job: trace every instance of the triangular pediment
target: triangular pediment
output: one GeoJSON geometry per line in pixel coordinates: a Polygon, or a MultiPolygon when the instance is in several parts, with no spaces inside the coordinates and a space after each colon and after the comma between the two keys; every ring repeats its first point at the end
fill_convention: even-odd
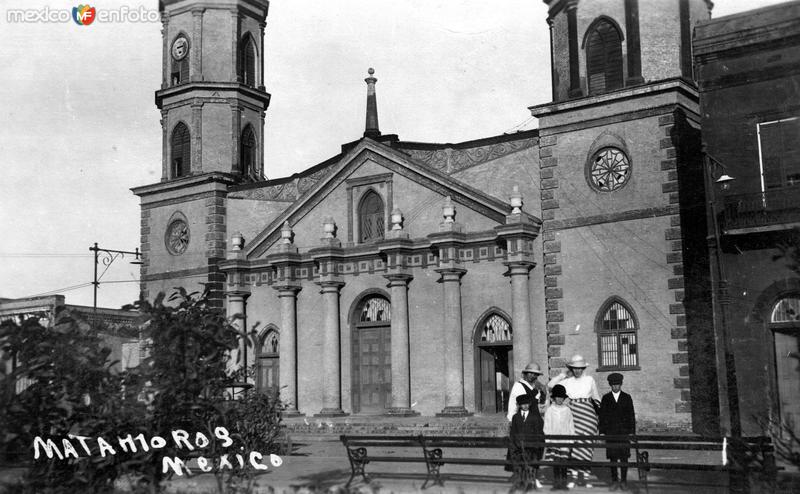
{"type": "MultiPolygon", "coordinates": [[[[449,195],[463,218],[480,218],[479,223],[485,223],[487,228],[503,223],[512,209],[507,203],[413,159],[403,152],[369,139],[364,138],[337,162],[332,164],[329,169],[318,181],[254,238],[246,247],[247,259],[261,258],[279,238],[282,225],[288,221],[292,227],[311,220],[319,232],[318,238],[322,236],[320,218],[336,210],[341,211],[345,207],[351,208],[343,215],[352,218],[353,199],[348,195],[354,184],[366,183],[374,177],[396,177],[395,182],[410,184],[400,193],[404,196],[397,200],[405,205],[404,215],[415,214],[416,210],[426,205],[439,215],[437,221],[441,220],[441,200],[449,195]],[[350,203],[343,206],[342,201],[350,203]]],[[[336,224],[346,225],[346,219],[340,214],[336,224]]],[[[340,238],[344,243],[348,238],[340,238]]]]}

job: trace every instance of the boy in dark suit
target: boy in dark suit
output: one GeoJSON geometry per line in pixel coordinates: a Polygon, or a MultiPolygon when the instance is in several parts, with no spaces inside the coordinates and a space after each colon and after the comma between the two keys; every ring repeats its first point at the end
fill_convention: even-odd
{"type": "Polygon", "coordinates": [[[515,398],[519,409],[512,418],[509,435],[511,445],[508,457],[514,461],[514,487],[519,487],[523,490],[530,488],[540,489],[542,485],[537,478],[538,466],[528,466],[528,462],[540,460],[543,448],[543,444],[531,445],[535,443],[544,443],[543,421],[537,406],[532,406],[532,397],[528,393],[515,398]]]}
{"type": "MultiPolygon", "coordinates": [[[[613,373],[608,376],[608,381],[612,391],[602,397],[599,414],[599,433],[605,435],[634,435],[636,430],[635,421],[635,413],[632,399],[630,395],[621,391],[623,376],[618,373],[613,373]]],[[[626,462],[630,456],[630,442],[626,440],[609,442],[606,451],[607,458],[612,462],[626,462]]],[[[619,489],[627,491],[627,467],[619,467],[620,472],[618,477],[617,468],[611,467],[612,482],[610,490],[615,491],[619,489]]]]}

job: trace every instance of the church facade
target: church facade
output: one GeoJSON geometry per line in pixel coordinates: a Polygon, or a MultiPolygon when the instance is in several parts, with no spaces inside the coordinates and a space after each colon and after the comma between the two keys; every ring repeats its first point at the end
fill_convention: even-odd
{"type": "Polygon", "coordinates": [[[287,178],[263,180],[263,125],[270,98],[264,87],[264,27],[269,3],[265,0],[167,1],[163,3],[164,79],[155,99],[163,117],[163,172],[161,182],[134,188],[142,204],[142,292],[149,298],[178,286],[197,291],[204,286],[228,313],[245,316],[236,323],[256,334],[257,348],[242,349],[241,356],[257,369],[254,385],[262,389],[279,388],[292,414],[319,415],[371,414],[460,416],[503,410],[511,384],[530,360],[557,373],[573,353],[583,354],[601,388],[610,372],[622,372],[642,424],[713,433],[718,412],[711,323],[697,89],[692,79],[691,26],[709,17],[710,2],[695,0],[668,2],[550,0],[548,22],[551,31],[553,102],[530,108],[539,121],[539,129],[454,144],[408,142],[379,131],[375,74],[367,76],[367,116],[364,137],[343,145],[340,154],[287,178]]]}

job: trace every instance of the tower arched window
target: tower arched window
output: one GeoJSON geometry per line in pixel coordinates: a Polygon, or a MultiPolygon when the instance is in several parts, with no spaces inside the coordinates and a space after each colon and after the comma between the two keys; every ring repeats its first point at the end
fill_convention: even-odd
{"type": "Polygon", "coordinates": [[[622,88],[623,82],[622,36],[617,26],[609,20],[600,18],[593,23],[587,31],[584,42],[586,53],[587,78],[589,94],[596,94],[622,88]]]}
{"type": "Polygon", "coordinates": [[[171,177],[176,178],[184,176],[189,174],[191,168],[190,149],[190,135],[188,127],[181,121],[173,129],[171,141],[171,177]]]}
{"type": "Polygon", "coordinates": [[[374,191],[369,191],[362,199],[359,209],[359,223],[360,241],[364,242],[372,240],[384,239],[385,229],[384,203],[380,196],[374,191]]]}
{"type": "Polygon", "coordinates": [[[189,42],[187,36],[181,34],[173,40],[170,50],[171,54],[170,85],[173,86],[189,82],[189,42]]]}
{"type": "Polygon", "coordinates": [[[240,44],[240,75],[242,83],[249,86],[254,87],[257,85],[256,80],[256,56],[255,43],[250,35],[246,35],[242,40],[240,44]]]}
{"type": "Polygon", "coordinates": [[[638,323],[634,314],[627,304],[617,298],[613,298],[604,304],[597,317],[595,327],[598,339],[599,364],[601,369],[605,370],[620,369],[639,369],[638,354],[638,323]]]}
{"type": "Polygon", "coordinates": [[[257,178],[256,148],[257,150],[255,134],[251,125],[247,125],[242,133],[240,145],[240,161],[242,174],[250,177],[257,178]]]}

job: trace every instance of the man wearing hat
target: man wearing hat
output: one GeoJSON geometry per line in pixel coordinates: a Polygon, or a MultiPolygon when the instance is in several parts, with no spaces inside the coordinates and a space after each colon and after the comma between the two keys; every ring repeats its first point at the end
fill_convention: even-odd
{"type": "MultiPolygon", "coordinates": [[[[602,398],[599,415],[599,433],[606,435],[631,435],[636,433],[635,418],[635,413],[632,399],[630,395],[620,390],[623,382],[623,374],[613,373],[608,376],[608,382],[611,387],[611,392],[606,393],[602,398]]],[[[628,440],[609,442],[606,451],[607,458],[612,462],[626,462],[630,456],[630,444],[628,440]]],[[[627,490],[627,467],[620,467],[619,476],[616,468],[612,466],[611,471],[612,481],[611,490],[627,490]]]]}
{"type": "MultiPolygon", "coordinates": [[[[513,384],[508,401],[507,419],[510,423],[514,415],[518,409],[516,402],[516,397],[526,394],[531,395],[531,403],[539,406],[546,404],[547,394],[546,387],[541,383],[537,381],[538,376],[542,374],[541,368],[539,364],[531,362],[522,370],[522,378],[513,384]]],[[[532,408],[537,408],[537,414],[541,417],[540,410],[536,407],[532,406],[532,408]]]]}

